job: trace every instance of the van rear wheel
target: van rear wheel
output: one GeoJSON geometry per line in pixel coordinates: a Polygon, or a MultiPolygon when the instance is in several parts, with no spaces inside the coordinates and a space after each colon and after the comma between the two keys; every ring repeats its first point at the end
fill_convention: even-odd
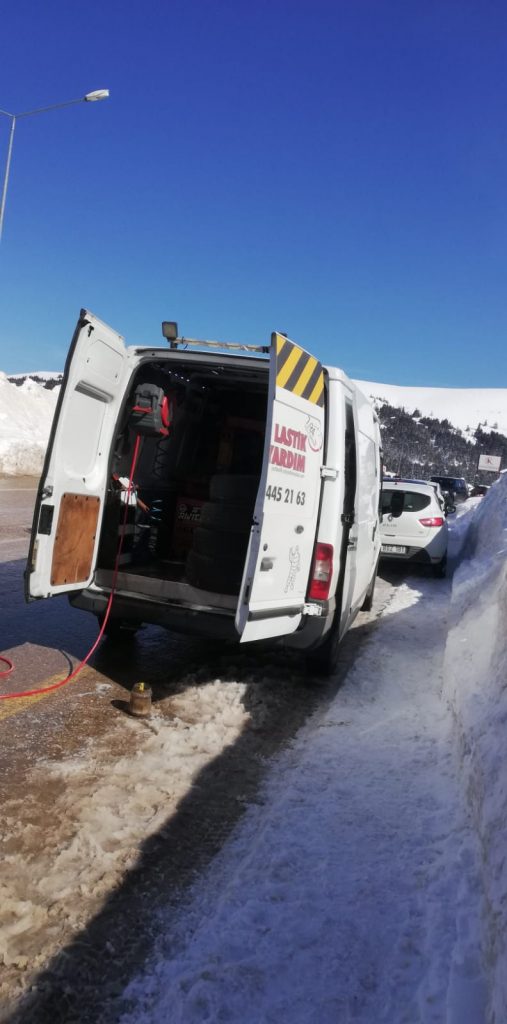
{"type": "Polygon", "coordinates": [[[377,561],[373,575],[361,607],[360,611],[371,611],[373,606],[375,587],[377,576],[378,570],[378,566],[379,562],[377,561]]]}
{"type": "MultiPolygon", "coordinates": [[[[132,639],[140,627],[141,623],[134,621],[130,621],[123,619],[110,617],[106,624],[103,635],[108,639],[114,641],[132,639]]],[[[102,615],[98,615],[97,619],[101,629],[105,617],[102,615]]]]}
{"type": "Polygon", "coordinates": [[[335,612],[332,624],[324,642],[317,648],[306,655],[306,662],[309,669],[318,675],[329,676],[335,672],[338,666],[340,641],[339,628],[340,624],[339,615],[335,612]]]}

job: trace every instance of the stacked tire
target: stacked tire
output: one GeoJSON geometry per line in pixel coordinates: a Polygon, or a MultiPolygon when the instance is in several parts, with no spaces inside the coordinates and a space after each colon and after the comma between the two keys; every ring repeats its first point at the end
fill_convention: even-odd
{"type": "Polygon", "coordinates": [[[210,501],[203,505],[199,525],[193,531],[193,545],[187,556],[185,576],[189,583],[202,589],[227,594],[238,593],[243,573],[259,480],[257,476],[224,474],[212,477],[210,483],[210,501]]]}

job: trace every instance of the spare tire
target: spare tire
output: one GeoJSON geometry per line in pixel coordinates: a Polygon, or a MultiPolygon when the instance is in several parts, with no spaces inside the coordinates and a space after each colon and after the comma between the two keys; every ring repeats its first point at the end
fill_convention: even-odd
{"type": "Polygon", "coordinates": [[[234,594],[239,592],[244,566],[244,558],[234,559],[221,559],[211,558],[191,550],[187,557],[185,576],[188,583],[199,588],[225,594],[234,594]]]}
{"type": "Polygon", "coordinates": [[[193,534],[193,549],[198,553],[216,560],[218,565],[223,557],[227,560],[245,559],[249,538],[249,533],[233,533],[215,529],[210,529],[202,526],[194,529],[193,534]]]}
{"type": "Polygon", "coordinates": [[[259,477],[256,475],[242,475],[220,474],[211,477],[210,484],[210,497],[211,501],[222,502],[235,502],[239,504],[253,504],[256,497],[259,485],[259,477]]]}
{"type": "Polygon", "coordinates": [[[202,507],[199,522],[200,527],[238,534],[249,533],[253,519],[253,502],[247,505],[239,504],[228,504],[216,502],[207,502],[202,507]]]}

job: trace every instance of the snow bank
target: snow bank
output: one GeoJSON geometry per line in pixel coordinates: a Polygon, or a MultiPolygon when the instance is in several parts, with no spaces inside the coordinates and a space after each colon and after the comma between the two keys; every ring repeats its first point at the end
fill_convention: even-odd
{"type": "Polygon", "coordinates": [[[48,389],[28,378],[21,386],[11,383],[4,372],[0,372],[0,476],[11,476],[16,475],[38,476],[41,472],[59,389],[48,389]]]}
{"type": "Polygon", "coordinates": [[[464,543],[463,558],[454,576],[451,605],[451,618],[444,665],[444,693],[450,701],[457,723],[464,781],[471,809],[482,846],[484,888],[486,896],[486,952],[491,980],[490,1022],[500,1024],[507,1019],[507,861],[505,839],[505,825],[507,818],[507,768],[504,755],[507,709],[507,477],[503,476],[491,489],[475,510],[464,543]]]}

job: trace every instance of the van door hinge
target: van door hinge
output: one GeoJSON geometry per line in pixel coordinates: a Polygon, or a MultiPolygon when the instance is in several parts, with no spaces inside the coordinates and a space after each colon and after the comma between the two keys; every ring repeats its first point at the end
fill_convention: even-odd
{"type": "Polygon", "coordinates": [[[305,604],[303,607],[303,614],[311,616],[321,616],[323,612],[322,606],[315,604],[305,604]]]}
{"type": "Polygon", "coordinates": [[[338,469],[334,467],[326,466],[321,466],[320,473],[322,479],[336,480],[338,476],[338,469]]]}
{"type": "Polygon", "coordinates": [[[355,513],[345,513],[341,515],[341,524],[348,526],[352,526],[355,521],[355,513]]]}

